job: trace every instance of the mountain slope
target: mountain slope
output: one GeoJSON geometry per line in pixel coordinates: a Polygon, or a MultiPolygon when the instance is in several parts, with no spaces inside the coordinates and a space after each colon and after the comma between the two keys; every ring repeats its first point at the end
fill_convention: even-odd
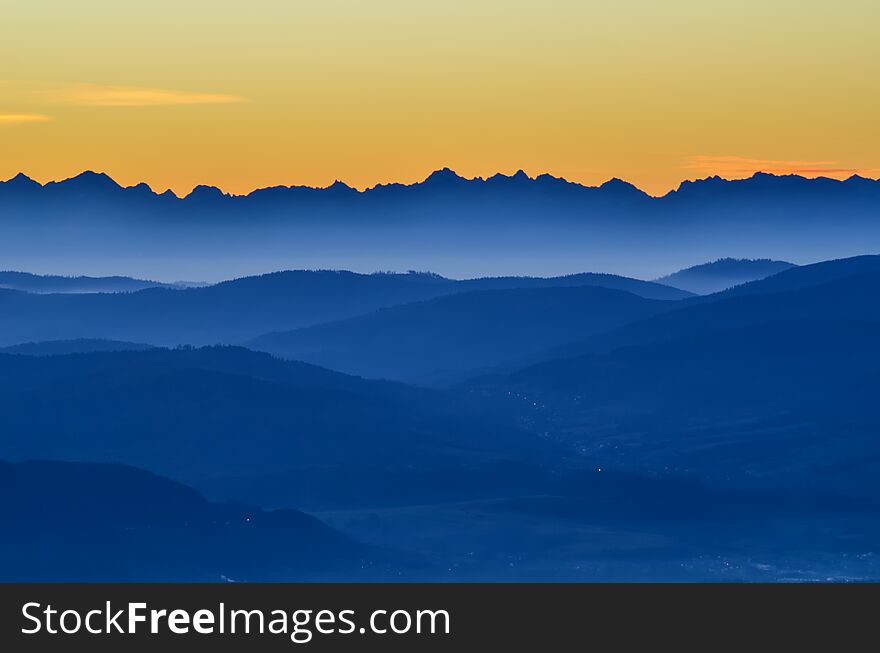
{"type": "Polygon", "coordinates": [[[493,398],[519,410],[541,432],[550,433],[606,465],[646,473],[682,473],[740,485],[776,485],[800,490],[810,488],[880,498],[880,441],[875,437],[880,421],[874,398],[880,391],[880,348],[876,336],[880,328],[880,309],[875,299],[880,288],[880,273],[857,275],[813,287],[782,293],[735,297],[660,315],[601,337],[581,354],[547,360],[506,377],[484,378],[469,387],[485,402],[493,398]]]}
{"type": "Polygon", "coordinates": [[[789,269],[763,279],[754,281],[725,291],[712,298],[712,300],[734,297],[790,291],[808,288],[862,274],[880,272],[880,255],[866,255],[854,257],[830,260],[789,269]]]}
{"type": "Polygon", "coordinates": [[[401,502],[490,494],[505,488],[527,487],[540,465],[558,456],[554,447],[531,437],[508,423],[464,409],[443,394],[392,383],[367,381],[301,363],[285,362],[241,348],[216,348],[93,353],[43,357],[0,355],[0,411],[4,421],[0,458],[15,460],[34,458],[123,462],[182,480],[214,497],[240,499],[263,505],[324,506],[401,502]]]}
{"type": "Polygon", "coordinates": [[[512,289],[469,292],[386,309],[359,317],[294,331],[269,334],[248,342],[246,346],[291,359],[302,360],[345,372],[377,378],[424,381],[458,377],[525,357],[553,346],[577,340],[674,307],[676,303],[644,299],[625,292],[589,286],[575,287],[512,289]]]}
{"type": "Polygon", "coordinates": [[[658,279],[657,282],[668,285],[701,295],[714,293],[752,281],[763,279],[796,266],[788,262],[765,259],[740,259],[727,258],[687,268],[658,279]]]}
{"type": "Polygon", "coordinates": [[[530,362],[558,358],[563,358],[625,346],[680,339],[745,327],[770,321],[795,321],[803,319],[876,320],[879,314],[875,299],[880,276],[880,256],[863,256],[792,268],[773,276],[710,295],[686,299],[674,310],[628,324],[616,329],[573,344],[545,351],[530,362]]]}

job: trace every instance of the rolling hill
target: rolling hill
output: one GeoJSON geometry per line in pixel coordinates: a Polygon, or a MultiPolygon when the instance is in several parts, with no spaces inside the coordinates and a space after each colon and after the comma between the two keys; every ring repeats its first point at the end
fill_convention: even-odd
{"type": "Polygon", "coordinates": [[[687,294],[658,284],[608,275],[574,275],[560,279],[510,278],[478,279],[460,282],[429,274],[359,274],[343,271],[299,271],[280,272],[232,280],[207,287],[179,289],[151,288],[134,293],[39,295],[0,289],[0,347],[35,341],[89,339],[118,340],[164,346],[238,343],[273,331],[292,329],[352,317],[382,308],[480,288],[507,288],[553,286],[618,286],[653,297],[680,298],[687,294]]]}
{"type": "Polygon", "coordinates": [[[763,279],[796,266],[787,262],[768,259],[741,259],[726,258],[690,267],[657,279],[657,282],[685,290],[700,295],[707,295],[749,282],[763,279]]]}
{"type": "Polygon", "coordinates": [[[352,506],[491,495],[497,492],[523,490],[545,473],[541,466],[561,461],[556,447],[525,433],[510,421],[469,410],[444,394],[387,382],[368,381],[238,348],[217,348],[107,352],[44,357],[0,355],[0,411],[4,423],[0,458],[15,461],[37,458],[74,461],[118,462],[140,467],[187,483],[215,498],[246,501],[265,506],[352,506]]]}
{"type": "Polygon", "coordinates": [[[556,358],[563,358],[625,346],[695,337],[712,331],[721,332],[771,321],[791,321],[816,319],[871,321],[877,318],[878,312],[874,299],[880,271],[880,256],[862,256],[796,267],[766,278],[710,295],[690,298],[684,301],[674,310],[631,323],[573,344],[548,350],[533,358],[531,362],[556,358]]]}
{"type": "Polygon", "coordinates": [[[544,287],[468,292],[385,309],[362,316],[294,331],[269,334],[245,343],[248,347],[290,359],[306,361],[343,372],[371,377],[431,383],[463,378],[496,366],[526,357],[551,347],[580,339],[676,307],[676,302],[645,299],[626,292],[591,286],[574,287],[544,287]]]}

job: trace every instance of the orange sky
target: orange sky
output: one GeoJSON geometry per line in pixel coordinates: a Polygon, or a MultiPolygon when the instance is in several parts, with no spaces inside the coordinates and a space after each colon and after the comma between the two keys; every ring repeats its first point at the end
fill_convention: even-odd
{"type": "Polygon", "coordinates": [[[313,2],[205,0],[136,2],[35,0],[3,9],[0,40],[0,179],[24,172],[41,181],[69,177],[87,168],[107,172],[126,185],[142,181],[183,195],[200,182],[238,193],[273,184],[326,185],[339,178],[359,188],[390,181],[414,182],[446,165],[469,177],[523,169],[531,175],[547,172],[592,185],[620,176],[657,195],[686,179],[716,174],[737,178],[758,170],[844,177],[854,173],[880,177],[880,88],[875,67],[880,58],[880,4],[876,0],[814,1],[605,0],[590,2],[453,1],[439,2],[328,0],[313,2]]]}

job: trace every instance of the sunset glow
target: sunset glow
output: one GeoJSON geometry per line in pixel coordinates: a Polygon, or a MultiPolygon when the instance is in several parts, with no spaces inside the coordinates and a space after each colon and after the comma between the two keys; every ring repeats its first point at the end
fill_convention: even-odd
{"type": "Polygon", "coordinates": [[[142,182],[183,195],[200,182],[238,193],[276,184],[327,185],[338,179],[360,188],[391,181],[413,182],[446,165],[469,177],[524,170],[532,176],[546,172],[590,185],[621,177],[656,195],[683,181],[713,174],[738,178],[759,171],[817,176],[880,175],[880,85],[873,82],[880,53],[880,3],[862,0],[837,4],[804,0],[720,2],[631,0],[624,2],[495,2],[486,0],[433,3],[339,0],[311,3],[253,0],[245,10],[237,2],[131,3],[34,0],[5,10],[0,30],[0,140],[0,179],[23,172],[42,182],[69,177],[86,169],[103,170],[126,185],[142,182]]]}

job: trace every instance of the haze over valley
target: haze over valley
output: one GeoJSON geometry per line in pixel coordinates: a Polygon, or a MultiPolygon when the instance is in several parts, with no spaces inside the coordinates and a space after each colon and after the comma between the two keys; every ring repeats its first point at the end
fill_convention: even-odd
{"type": "Polygon", "coordinates": [[[723,258],[652,281],[592,272],[556,277],[492,277],[455,280],[428,273],[360,274],[344,271],[285,271],[206,285],[7,274],[19,286],[0,290],[0,416],[0,485],[52,510],[22,504],[5,506],[3,579],[378,580],[796,580],[876,578],[878,475],[877,353],[879,256],[864,256],[800,266],[778,261],[723,258]],[[71,543],[55,566],[45,566],[45,542],[61,538],[71,543]],[[85,508],[97,493],[115,496],[99,521],[85,508]],[[210,550],[196,561],[182,553],[192,546],[210,550]],[[88,552],[101,549],[100,564],[88,552]]]}

